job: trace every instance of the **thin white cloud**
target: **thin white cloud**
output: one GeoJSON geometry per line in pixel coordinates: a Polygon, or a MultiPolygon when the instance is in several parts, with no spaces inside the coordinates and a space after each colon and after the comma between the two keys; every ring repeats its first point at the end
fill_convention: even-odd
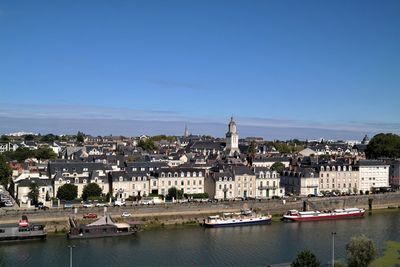
{"type": "MultiPolygon", "coordinates": [[[[224,130],[229,118],[219,116],[213,117],[196,117],[188,115],[183,112],[179,112],[159,110],[146,110],[130,108],[118,108],[98,106],[66,105],[49,105],[27,104],[14,105],[8,104],[0,104],[0,117],[4,119],[9,118],[20,119],[21,125],[20,129],[24,131],[24,126],[29,120],[33,121],[43,119],[50,121],[64,121],[64,122],[81,120],[81,122],[91,120],[102,125],[101,121],[107,121],[107,125],[118,125],[112,121],[120,121],[126,124],[134,124],[138,127],[146,122],[154,122],[151,126],[155,133],[157,123],[161,122],[160,127],[165,127],[165,123],[168,123],[176,128],[176,134],[180,134],[182,125],[186,123],[197,125],[208,125],[201,128],[207,134],[207,127],[212,128],[219,124],[224,130]]],[[[258,118],[256,117],[235,117],[239,130],[243,129],[245,133],[256,135],[262,135],[270,133],[275,137],[279,138],[279,135],[286,136],[290,133],[295,133],[292,137],[296,137],[296,132],[301,137],[313,136],[318,133],[326,135],[330,132],[335,132],[335,136],[340,136],[340,132],[343,132],[343,136],[349,136],[352,131],[356,137],[362,133],[372,133],[387,132],[400,133],[400,123],[387,123],[352,121],[335,122],[319,121],[310,121],[291,119],[258,118]]],[[[0,126],[0,131],[7,132],[5,127],[9,126],[4,124],[0,126]]],[[[68,131],[68,125],[66,122],[64,128],[68,131]]],[[[172,126],[168,128],[171,133],[173,131],[172,126]]],[[[46,128],[51,129],[51,125],[47,125],[46,128]]],[[[11,120],[5,120],[9,125],[11,120]]],[[[15,124],[13,128],[18,128],[15,124]]]]}
{"type": "Polygon", "coordinates": [[[215,90],[213,88],[209,87],[199,84],[190,83],[173,81],[157,79],[150,79],[145,81],[149,83],[155,85],[169,88],[173,88],[183,90],[203,91],[215,90]]]}

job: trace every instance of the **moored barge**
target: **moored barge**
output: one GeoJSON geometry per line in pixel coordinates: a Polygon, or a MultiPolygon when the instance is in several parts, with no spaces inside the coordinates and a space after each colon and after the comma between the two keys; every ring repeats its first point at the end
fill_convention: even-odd
{"type": "Polygon", "coordinates": [[[337,209],[330,211],[305,211],[303,212],[295,210],[290,210],[284,215],[282,219],[292,221],[307,221],[330,220],[336,219],[353,218],[359,218],[364,216],[365,210],[358,208],[349,208],[345,209],[337,209]]]}

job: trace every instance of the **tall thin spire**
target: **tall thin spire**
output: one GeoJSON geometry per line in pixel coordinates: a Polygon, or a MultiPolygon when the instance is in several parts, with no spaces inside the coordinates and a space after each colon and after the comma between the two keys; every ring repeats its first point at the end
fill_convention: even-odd
{"type": "Polygon", "coordinates": [[[189,133],[186,122],[185,124],[184,137],[188,137],[189,135],[189,133]]]}

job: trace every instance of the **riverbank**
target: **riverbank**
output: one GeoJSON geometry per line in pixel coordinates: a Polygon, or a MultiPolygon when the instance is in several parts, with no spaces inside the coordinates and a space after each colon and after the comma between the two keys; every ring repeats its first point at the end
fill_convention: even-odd
{"type": "MultiPolygon", "coordinates": [[[[261,201],[257,200],[247,201],[231,201],[212,203],[190,203],[134,206],[121,207],[97,208],[57,209],[52,209],[44,211],[40,210],[30,210],[0,211],[1,224],[14,224],[20,219],[23,214],[26,214],[31,222],[45,224],[48,232],[53,233],[65,232],[69,229],[68,222],[68,218],[74,215],[77,219],[81,219],[85,213],[96,213],[99,217],[105,212],[110,213],[112,217],[118,221],[122,220],[121,216],[122,212],[126,211],[132,214],[134,220],[143,222],[142,229],[149,229],[180,225],[196,225],[209,215],[217,214],[223,212],[233,212],[244,208],[253,210],[260,213],[269,214],[273,214],[273,221],[277,221],[288,210],[294,209],[299,210],[308,209],[329,210],[339,208],[356,207],[375,210],[382,209],[391,209],[398,210],[400,206],[400,193],[387,193],[389,194],[320,198],[295,198],[284,200],[265,200],[261,201]]],[[[87,224],[90,220],[82,220],[79,221],[87,224]]]]}

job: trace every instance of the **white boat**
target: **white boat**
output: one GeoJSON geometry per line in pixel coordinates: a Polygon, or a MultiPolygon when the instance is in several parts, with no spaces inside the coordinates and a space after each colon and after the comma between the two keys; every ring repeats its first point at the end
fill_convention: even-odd
{"type": "Polygon", "coordinates": [[[249,210],[244,210],[237,213],[223,213],[222,216],[218,215],[210,216],[203,220],[203,225],[206,227],[219,227],[236,226],[253,225],[262,224],[266,224],[271,222],[272,215],[259,215],[249,210]]]}
{"type": "Polygon", "coordinates": [[[310,211],[300,212],[296,210],[292,210],[288,211],[284,216],[283,214],[283,219],[287,220],[296,221],[308,221],[327,220],[347,218],[363,217],[366,210],[358,208],[349,208],[345,209],[337,209],[330,211],[323,211],[325,212],[317,211],[310,211]]]}

